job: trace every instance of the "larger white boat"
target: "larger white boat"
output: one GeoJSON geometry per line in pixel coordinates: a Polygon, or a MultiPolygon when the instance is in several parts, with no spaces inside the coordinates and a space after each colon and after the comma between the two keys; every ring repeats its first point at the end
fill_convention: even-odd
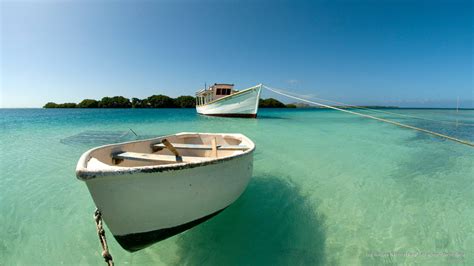
{"type": "Polygon", "coordinates": [[[90,193],[106,224],[120,245],[128,251],[135,251],[179,233],[199,224],[216,215],[236,200],[246,188],[252,175],[254,143],[242,134],[179,133],[179,134],[141,141],[135,141],[98,147],[85,152],[78,161],[76,172],[78,179],[85,181],[90,193]]]}
{"type": "Polygon", "coordinates": [[[239,117],[257,118],[258,107],[262,84],[240,91],[234,89],[234,84],[216,84],[197,92],[196,95],[196,109],[199,114],[214,116],[239,117]]]}

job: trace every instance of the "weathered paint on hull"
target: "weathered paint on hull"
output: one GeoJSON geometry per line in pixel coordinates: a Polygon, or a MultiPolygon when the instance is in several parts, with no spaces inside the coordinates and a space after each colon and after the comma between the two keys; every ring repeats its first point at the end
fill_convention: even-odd
{"type": "Polygon", "coordinates": [[[166,239],[180,233],[192,228],[206,221],[215,216],[224,210],[225,208],[206,216],[190,222],[177,226],[169,228],[161,229],[143,233],[139,233],[124,235],[114,235],[115,238],[120,245],[125,249],[130,252],[134,252],[140,250],[149,246],[155,243],[166,239]]]}
{"type": "Polygon", "coordinates": [[[257,86],[252,88],[251,88],[215,101],[204,105],[196,106],[196,111],[200,114],[212,116],[235,117],[256,118],[258,110],[258,106],[261,90],[261,86],[257,86]]]}

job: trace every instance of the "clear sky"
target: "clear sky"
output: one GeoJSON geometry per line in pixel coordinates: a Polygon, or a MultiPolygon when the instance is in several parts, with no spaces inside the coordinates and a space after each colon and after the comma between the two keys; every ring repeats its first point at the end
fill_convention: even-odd
{"type": "MultiPolygon", "coordinates": [[[[206,84],[217,82],[234,83],[239,89],[261,83],[299,93],[356,104],[371,104],[428,107],[455,107],[458,96],[463,107],[474,107],[473,60],[474,13],[472,1],[398,1],[394,0],[298,1],[77,1],[0,1],[1,15],[1,107],[40,107],[47,102],[77,102],[85,98],[99,99],[105,96],[147,97],[154,94],[165,94],[170,96],[191,95],[206,84]]],[[[265,92],[264,97],[275,97],[269,92],[265,92]]]]}

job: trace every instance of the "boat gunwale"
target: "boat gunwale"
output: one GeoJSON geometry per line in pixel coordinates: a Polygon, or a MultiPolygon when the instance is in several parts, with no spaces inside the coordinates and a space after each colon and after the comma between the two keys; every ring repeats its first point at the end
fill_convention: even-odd
{"type": "MultiPolygon", "coordinates": [[[[210,102],[204,104],[198,105],[196,105],[196,107],[200,107],[212,104],[222,100],[230,99],[233,97],[231,96],[236,96],[245,93],[250,92],[250,91],[255,89],[259,87],[260,87],[260,90],[263,84],[258,84],[258,85],[242,90],[230,95],[227,95],[218,99],[210,101],[210,102]]],[[[197,95],[200,91],[196,93],[196,97],[197,95]]]]}
{"type": "Polygon", "coordinates": [[[187,132],[181,132],[176,134],[168,135],[147,139],[124,142],[104,145],[90,149],[83,154],[82,155],[79,160],[76,167],[76,177],[80,180],[85,181],[100,177],[123,175],[141,173],[155,173],[187,169],[215,164],[243,157],[252,153],[256,147],[253,141],[244,135],[239,133],[209,133],[187,132]],[[216,135],[239,136],[246,140],[251,144],[248,149],[243,152],[219,158],[203,157],[212,159],[200,162],[184,162],[160,165],[143,166],[101,170],[93,170],[87,169],[87,164],[91,157],[91,153],[97,150],[112,146],[118,146],[126,144],[150,141],[161,139],[173,136],[188,135],[188,134],[209,135],[216,135]]]}

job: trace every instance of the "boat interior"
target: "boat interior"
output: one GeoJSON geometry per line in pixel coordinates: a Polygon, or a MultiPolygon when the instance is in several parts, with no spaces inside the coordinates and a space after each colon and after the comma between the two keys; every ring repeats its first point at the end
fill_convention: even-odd
{"type": "Polygon", "coordinates": [[[149,140],[131,142],[106,146],[95,149],[91,151],[86,159],[86,163],[85,167],[90,170],[97,170],[106,168],[139,167],[147,166],[166,165],[180,163],[197,163],[225,157],[229,157],[243,153],[252,148],[254,144],[244,136],[239,134],[210,134],[188,133],[183,133],[149,140]]]}

